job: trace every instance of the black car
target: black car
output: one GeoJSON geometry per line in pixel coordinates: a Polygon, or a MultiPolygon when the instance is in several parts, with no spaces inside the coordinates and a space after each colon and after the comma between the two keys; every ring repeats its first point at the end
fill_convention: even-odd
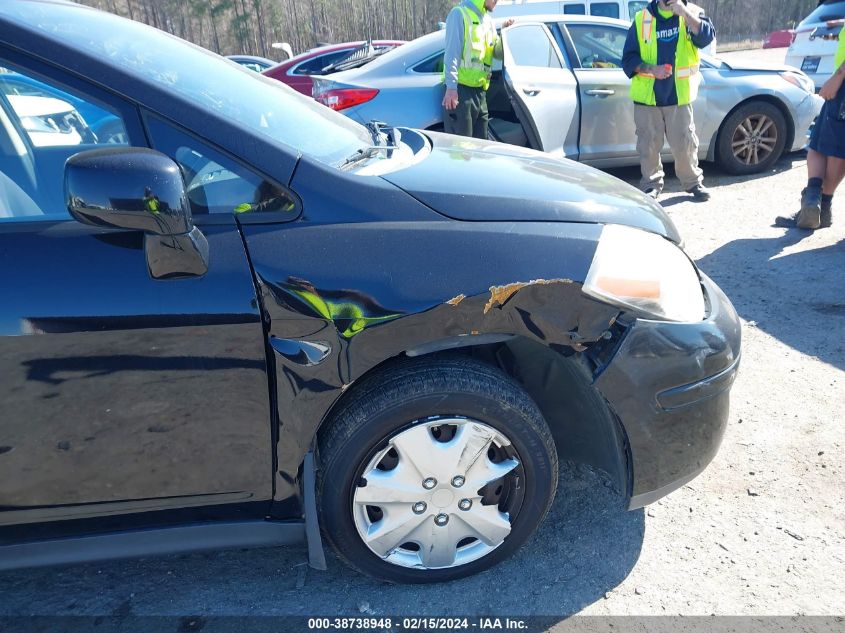
{"type": "Polygon", "coordinates": [[[321,566],[323,537],[353,566],[378,578],[410,582],[447,580],[479,571],[509,556],[530,537],[547,512],[555,494],[559,458],[584,461],[609,472],[633,509],[653,501],[698,475],[717,451],[728,416],[729,392],[740,358],[740,321],[726,296],[686,257],[675,227],[660,206],[633,188],[593,169],[522,148],[440,134],[360,125],[279,84],[152,28],[72,3],[7,0],[0,4],[0,66],[61,89],[120,119],[127,143],[35,144],[0,89],[0,560],[2,568],[212,547],[272,545],[307,540],[312,564],[321,566]]]}

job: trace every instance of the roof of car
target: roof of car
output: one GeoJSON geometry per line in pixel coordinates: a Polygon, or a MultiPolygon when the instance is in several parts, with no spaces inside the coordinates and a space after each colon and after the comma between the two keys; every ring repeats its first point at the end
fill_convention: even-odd
{"type": "Polygon", "coordinates": [[[499,28],[503,22],[509,19],[514,19],[516,23],[531,22],[563,22],[575,24],[579,23],[604,24],[628,27],[632,23],[624,20],[599,16],[552,13],[553,14],[542,14],[517,16],[498,18],[493,20],[499,28]]]}

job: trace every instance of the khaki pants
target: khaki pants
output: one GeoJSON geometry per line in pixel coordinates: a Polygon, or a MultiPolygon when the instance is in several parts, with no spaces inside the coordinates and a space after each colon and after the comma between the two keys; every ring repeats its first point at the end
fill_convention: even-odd
{"type": "Polygon", "coordinates": [[[703,173],[698,164],[698,153],[699,143],[695,130],[691,105],[659,107],[634,104],[634,116],[637,138],[637,150],[639,155],[642,177],[639,184],[642,190],[655,189],[662,191],[664,184],[664,173],[660,153],[666,137],[674,159],[676,173],[684,190],[688,190],[703,182],[703,173]]]}

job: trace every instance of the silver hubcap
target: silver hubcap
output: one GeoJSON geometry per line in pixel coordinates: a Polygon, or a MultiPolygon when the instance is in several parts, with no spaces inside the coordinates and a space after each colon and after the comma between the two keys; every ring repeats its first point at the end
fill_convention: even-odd
{"type": "Polygon", "coordinates": [[[757,114],[748,117],[740,123],[734,132],[732,139],[732,150],[735,157],[739,162],[748,165],[755,165],[765,160],[775,149],[778,139],[778,132],[773,120],[764,114],[757,114]]]}
{"type": "Polygon", "coordinates": [[[485,424],[467,418],[439,418],[418,424],[397,434],[368,462],[354,491],[352,509],[354,522],[361,538],[371,551],[388,562],[405,567],[426,568],[447,568],[465,564],[483,557],[501,544],[511,531],[510,516],[495,503],[482,503],[491,489],[500,491],[499,481],[520,465],[510,442],[502,433],[485,424]]]}

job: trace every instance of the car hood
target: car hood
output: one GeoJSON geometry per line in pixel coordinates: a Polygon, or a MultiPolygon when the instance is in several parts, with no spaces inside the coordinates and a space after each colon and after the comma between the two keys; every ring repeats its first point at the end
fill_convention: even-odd
{"type": "Polygon", "coordinates": [[[381,176],[441,214],[461,221],[511,221],[605,223],[627,225],[659,234],[677,243],[681,241],[677,228],[659,204],[634,187],[598,170],[569,160],[554,158],[544,153],[505,144],[426,131],[433,146],[427,159],[402,169],[381,176]]]}
{"type": "Polygon", "coordinates": [[[789,71],[794,71],[796,68],[782,64],[762,62],[751,60],[733,61],[728,62],[723,60],[719,60],[731,70],[744,71],[754,71],[771,73],[789,71]]]}

